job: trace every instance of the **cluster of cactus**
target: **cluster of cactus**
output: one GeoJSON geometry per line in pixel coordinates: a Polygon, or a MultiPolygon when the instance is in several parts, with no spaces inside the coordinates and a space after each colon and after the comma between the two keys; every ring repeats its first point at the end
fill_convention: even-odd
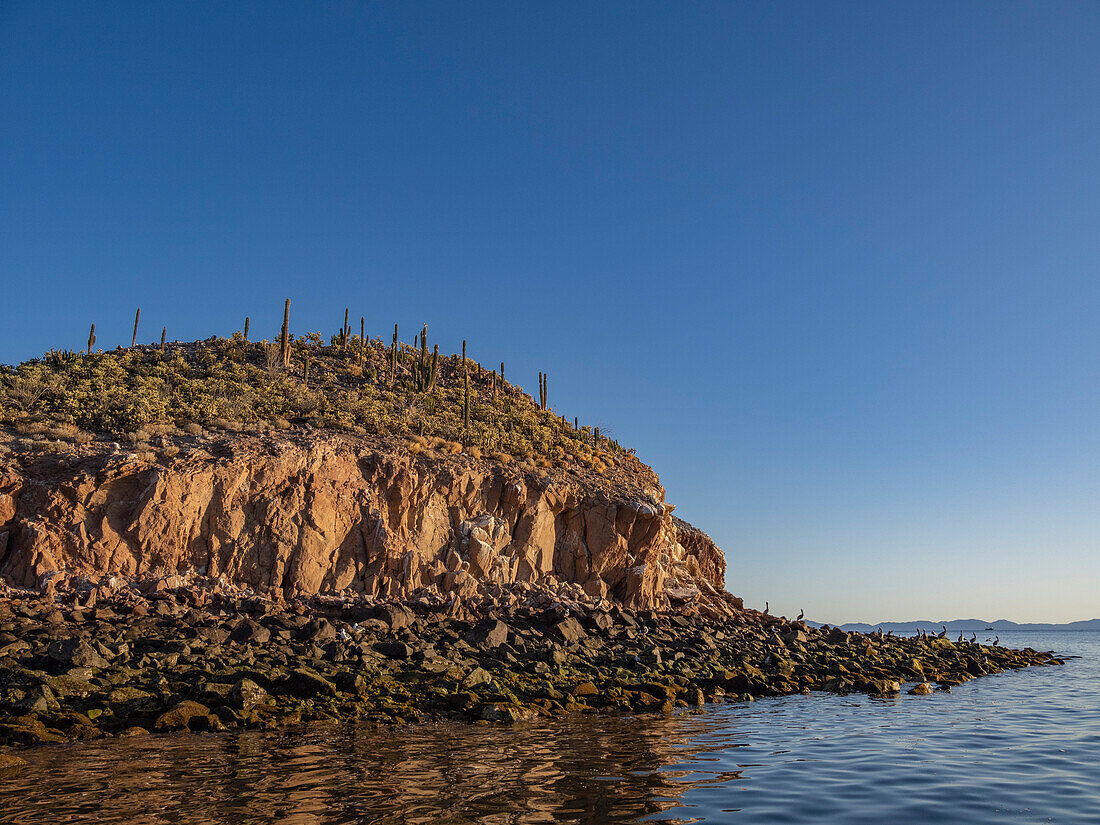
{"type": "MultiPolygon", "coordinates": [[[[429,350],[426,324],[413,340],[411,348],[400,346],[399,325],[395,324],[390,349],[389,380],[390,386],[397,385],[399,363],[404,363],[411,380],[406,386],[429,397],[422,400],[429,412],[433,412],[440,400],[435,394],[441,380],[439,345],[435,345],[429,350]]],[[[461,418],[463,429],[470,432],[472,411],[470,381],[480,381],[489,402],[496,407],[499,394],[506,420],[512,402],[505,377],[505,362],[500,363],[499,370],[486,370],[481,364],[470,361],[467,355],[467,342],[463,339],[461,357],[462,377],[461,418]]],[[[284,312],[280,338],[280,351],[271,346],[268,370],[277,371],[276,352],[281,352],[278,362],[283,370],[290,369],[293,337],[290,331],[290,298],[284,301],[284,312]]],[[[350,308],[345,308],[342,326],[332,340],[333,349],[338,345],[342,354],[350,358],[349,345],[353,340],[350,322],[350,308]]],[[[365,317],[361,317],[357,358],[361,371],[358,375],[367,375],[367,345],[365,317]]],[[[539,393],[536,400],[538,411],[548,411],[548,372],[538,372],[539,393]]],[[[307,346],[302,353],[302,379],[307,385],[313,360],[307,346]]],[[[569,420],[564,416],[555,416],[554,426],[564,433],[569,431],[569,420]]],[[[131,346],[135,347],[140,322],[141,308],[135,312],[131,346]]],[[[90,356],[96,343],[95,324],[91,324],[86,351],[90,356]]],[[[591,431],[591,444],[598,448],[601,443],[599,427],[591,431]]],[[[162,329],[160,351],[166,351],[167,330],[165,325],[162,329]]],[[[250,318],[245,316],[243,339],[249,341],[250,318]]],[[[580,434],[579,418],[573,417],[573,430],[580,434]]],[[[512,423],[505,421],[505,425],[510,431],[512,423]]],[[[371,381],[377,375],[371,370],[371,381]]]]}
{"type": "Polygon", "coordinates": [[[439,371],[439,348],[436,344],[429,359],[427,339],[427,325],[424,325],[419,337],[419,357],[414,363],[411,371],[415,389],[419,392],[433,392],[438,383],[439,371]]]}

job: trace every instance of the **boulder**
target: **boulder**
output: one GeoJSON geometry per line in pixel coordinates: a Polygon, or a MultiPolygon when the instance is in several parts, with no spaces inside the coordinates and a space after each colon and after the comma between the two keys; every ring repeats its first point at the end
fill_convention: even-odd
{"type": "Polygon", "coordinates": [[[247,678],[242,678],[233,684],[227,695],[227,702],[230,707],[240,711],[249,711],[256,705],[266,703],[268,696],[267,692],[252,680],[247,678]]]}
{"type": "Polygon", "coordinates": [[[537,714],[534,709],[509,703],[495,702],[481,705],[477,708],[475,715],[479,718],[488,721],[512,724],[533,719],[537,714]]]}
{"type": "Polygon", "coordinates": [[[405,660],[409,658],[413,652],[413,648],[403,642],[389,640],[380,642],[375,644],[374,648],[377,652],[390,659],[405,660]]]}
{"type": "Polygon", "coordinates": [[[190,728],[192,724],[201,720],[201,727],[206,727],[206,721],[210,713],[209,708],[197,702],[186,700],[179,703],[169,710],[157,717],[153,728],[158,731],[174,731],[190,728]]]}
{"type": "Polygon", "coordinates": [[[27,763],[22,759],[13,754],[0,752],[0,775],[10,775],[22,769],[27,763]]]}
{"type": "Polygon", "coordinates": [[[470,644],[480,649],[494,649],[506,643],[508,639],[510,630],[507,624],[498,620],[487,620],[479,625],[470,635],[470,644]]]}
{"type": "Polygon", "coordinates": [[[480,667],[475,667],[462,679],[461,686],[468,689],[478,685],[490,683],[493,677],[488,671],[480,667]]]}
{"type": "Polygon", "coordinates": [[[573,644],[584,638],[586,634],[580,623],[571,616],[562,620],[551,626],[550,631],[550,635],[563,643],[568,645],[573,644]]]}
{"type": "Polygon", "coordinates": [[[82,639],[64,639],[53,642],[47,650],[47,655],[55,661],[70,668],[75,667],[102,668],[107,666],[106,660],[86,641],[82,639]]]}
{"type": "Polygon", "coordinates": [[[335,627],[328,621],[322,618],[318,618],[310,621],[299,630],[298,638],[302,641],[317,643],[321,643],[335,639],[337,635],[335,627]]]}
{"type": "Polygon", "coordinates": [[[410,609],[403,605],[395,604],[381,606],[376,612],[376,618],[386,623],[392,632],[410,626],[416,618],[410,609]]]}
{"type": "Polygon", "coordinates": [[[239,622],[233,630],[229,637],[232,641],[243,644],[267,644],[270,640],[271,634],[269,629],[251,619],[246,618],[239,622]]]}
{"type": "Polygon", "coordinates": [[[293,670],[281,681],[279,686],[282,692],[301,698],[308,699],[328,696],[333,697],[337,695],[337,689],[335,685],[316,672],[306,668],[298,668],[293,670]]]}

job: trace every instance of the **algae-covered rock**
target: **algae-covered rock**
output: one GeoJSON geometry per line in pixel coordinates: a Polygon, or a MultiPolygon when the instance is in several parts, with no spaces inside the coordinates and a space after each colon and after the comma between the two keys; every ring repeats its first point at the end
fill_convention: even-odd
{"type": "Polygon", "coordinates": [[[510,724],[533,719],[538,714],[534,709],[514,704],[496,702],[481,704],[476,711],[476,716],[484,721],[500,722],[510,724]]]}
{"type": "Polygon", "coordinates": [[[27,765],[26,761],[12,754],[8,753],[0,752],[0,775],[9,775],[19,771],[27,765]]]}
{"type": "Polygon", "coordinates": [[[179,703],[171,709],[158,716],[153,727],[159,731],[173,731],[189,728],[195,720],[205,720],[210,714],[209,708],[197,702],[186,700],[179,703]]]}
{"type": "Polygon", "coordinates": [[[279,691],[301,698],[308,699],[327,696],[332,697],[337,696],[337,689],[334,684],[313,670],[306,668],[298,668],[291,671],[279,684],[279,691]]]}
{"type": "Polygon", "coordinates": [[[228,703],[232,708],[242,711],[249,711],[256,705],[266,702],[268,697],[267,692],[251,679],[244,678],[237,681],[231,688],[227,696],[228,703]]]}

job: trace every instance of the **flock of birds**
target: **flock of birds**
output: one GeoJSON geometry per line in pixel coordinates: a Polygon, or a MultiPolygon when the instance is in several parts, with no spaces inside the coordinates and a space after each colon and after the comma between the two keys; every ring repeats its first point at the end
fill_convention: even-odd
{"type": "MultiPolygon", "coordinates": [[[[976,633],[972,633],[968,640],[964,638],[964,633],[960,631],[957,641],[958,644],[966,643],[973,644],[977,643],[976,633]]],[[[936,634],[936,638],[947,638],[947,630],[946,625],[941,625],[942,631],[936,634]]],[[[918,636],[921,638],[929,638],[932,634],[922,629],[918,629],[918,636]]],[[[994,647],[999,646],[999,635],[992,640],[986,638],[986,642],[991,642],[994,647]]]]}
{"type": "MultiPolygon", "coordinates": [[[[956,644],[962,644],[966,643],[973,644],[977,643],[976,633],[972,633],[970,639],[965,639],[964,633],[960,631],[956,644]]],[[[880,625],[873,634],[879,637],[886,636],[894,636],[893,631],[886,631],[885,635],[880,625]]],[[[917,633],[918,638],[924,639],[932,637],[932,634],[919,627],[917,633]]],[[[936,638],[947,638],[948,633],[946,625],[941,625],[942,631],[935,635],[936,638]]],[[[984,642],[991,642],[992,646],[997,647],[999,644],[999,634],[991,640],[987,638],[984,642]]],[[[770,615],[770,602],[765,601],[764,615],[770,615]]],[[[804,617],[804,610],[800,609],[799,614],[794,621],[801,621],[804,617]]]]}

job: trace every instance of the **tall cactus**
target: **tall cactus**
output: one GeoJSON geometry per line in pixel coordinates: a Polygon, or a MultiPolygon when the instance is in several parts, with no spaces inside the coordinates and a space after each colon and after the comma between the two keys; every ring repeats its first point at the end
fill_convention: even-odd
{"type": "Polygon", "coordinates": [[[341,335],[342,341],[342,345],[341,349],[342,353],[346,353],[349,339],[350,337],[349,314],[349,308],[345,307],[344,321],[341,335]]]}
{"type": "Polygon", "coordinates": [[[398,335],[398,324],[395,322],[390,355],[390,384],[393,385],[396,379],[396,371],[397,367],[399,342],[398,335]]]}
{"type": "Polygon", "coordinates": [[[95,344],[96,340],[95,329],[95,325],[93,322],[91,325],[90,332],[87,344],[87,354],[90,356],[92,353],[92,349],[95,344]]]}
{"type": "Polygon", "coordinates": [[[164,352],[166,348],[166,325],[162,329],[162,333],[160,347],[160,351],[164,352]]]}
{"type": "Polygon", "coordinates": [[[437,343],[433,349],[429,379],[427,388],[428,392],[434,392],[438,383],[439,371],[439,347],[437,343]]]}
{"type": "Polygon", "coordinates": [[[470,409],[469,386],[469,373],[465,371],[464,378],[463,420],[464,424],[464,429],[468,431],[470,427],[470,409]]]}
{"type": "Polygon", "coordinates": [[[136,339],[141,311],[139,307],[136,312],[133,330],[132,342],[131,347],[136,346],[136,339]]]}
{"type": "Polygon", "coordinates": [[[290,341],[289,337],[290,323],[290,299],[286,298],[284,308],[284,316],[281,334],[281,347],[282,363],[284,370],[290,367],[290,341]]]}
{"type": "Polygon", "coordinates": [[[247,315],[244,324],[243,338],[246,343],[248,342],[250,319],[247,315]]]}

